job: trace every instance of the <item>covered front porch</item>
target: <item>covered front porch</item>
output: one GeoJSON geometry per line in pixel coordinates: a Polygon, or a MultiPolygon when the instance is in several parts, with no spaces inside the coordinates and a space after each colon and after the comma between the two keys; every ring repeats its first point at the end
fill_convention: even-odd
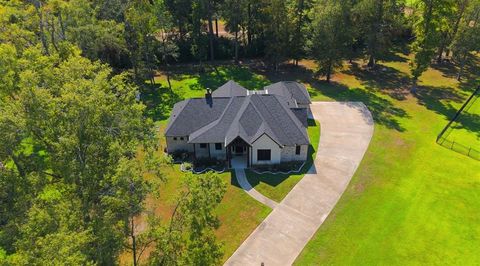
{"type": "Polygon", "coordinates": [[[238,137],[231,142],[231,143],[226,146],[226,151],[228,166],[231,168],[249,168],[251,164],[251,146],[247,143],[242,139],[242,138],[238,137]]]}

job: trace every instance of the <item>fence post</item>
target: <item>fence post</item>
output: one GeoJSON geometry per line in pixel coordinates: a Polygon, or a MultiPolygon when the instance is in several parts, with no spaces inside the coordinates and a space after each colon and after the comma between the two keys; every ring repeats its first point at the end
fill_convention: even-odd
{"type": "Polygon", "coordinates": [[[469,148],[468,156],[470,156],[470,154],[472,147],[469,148]]]}
{"type": "Polygon", "coordinates": [[[451,150],[453,150],[453,147],[455,143],[455,141],[452,141],[451,150]]]}

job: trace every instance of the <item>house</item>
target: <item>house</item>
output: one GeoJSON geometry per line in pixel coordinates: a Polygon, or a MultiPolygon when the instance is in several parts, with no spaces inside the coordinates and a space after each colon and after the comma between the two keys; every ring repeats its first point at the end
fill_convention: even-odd
{"type": "Polygon", "coordinates": [[[177,103],[174,107],[165,132],[168,153],[183,151],[191,153],[197,158],[214,158],[227,161],[230,166],[233,160],[246,166],[261,164],[276,164],[291,161],[303,161],[307,159],[309,140],[307,133],[307,108],[299,105],[298,103],[306,104],[310,101],[305,87],[288,83],[287,89],[267,86],[264,91],[249,91],[233,81],[229,81],[214,91],[207,90],[204,98],[192,98],[177,103]],[[304,93],[294,91],[304,89],[304,93]]]}
{"type": "Polygon", "coordinates": [[[281,81],[264,87],[264,91],[269,94],[273,94],[285,97],[285,98],[290,99],[294,101],[298,108],[305,108],[309,109],[309,106],[311,103],[310,97],[306,88],[304,85],[297,82],[291,81],[281,81]]]}

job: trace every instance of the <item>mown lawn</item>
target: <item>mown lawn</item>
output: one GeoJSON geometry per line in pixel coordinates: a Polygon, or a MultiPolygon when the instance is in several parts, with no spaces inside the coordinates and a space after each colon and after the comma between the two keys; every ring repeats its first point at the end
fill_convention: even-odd
{"type": "Polygon", "coordinates": [[[303,177],[311,167],[317,151],[320,137],[320,124],[314,120],[309,120],[308,134],[310,139],[311,145],[309,146],[308,159],[298,174],[258,174],[248,170],[246,170],[246,175],[249,182],[258,192],[279,203],[303,177]]]}
{"type": "Polygon", "coordinates": [[[466,147],[471,147],[479,151],[480,151],[480,131],[478,130],[480,127],[480,96],[477,96],[472,99],[471,104],[468,109],[465,109],[451,126],[451,129],[447,132],[446,139],[452,142],[460,144],[466,147]]]}
{"type": "MultiPolygon", "coordinates": [[[[435,143],[436,136],[475,87],[456,82],[451,76],[437,69],[430,69],[422,77],[420,86],[415,95],[408,91],[408,63],[405,59],[384,63],[385,69],[374,75],[360,70],[344,72],[336,76],[335,83],[330,85],[313,83],[311,87],[316,99],[341,100],[362,100],[369,107],[376,121],[374,136],[362,163],[336,207],[296,261],[298,265],[480,265],[480,162],[446,149],[435,143]]],[[[469,133],[480,132],[478,125],[469,133]]]]}

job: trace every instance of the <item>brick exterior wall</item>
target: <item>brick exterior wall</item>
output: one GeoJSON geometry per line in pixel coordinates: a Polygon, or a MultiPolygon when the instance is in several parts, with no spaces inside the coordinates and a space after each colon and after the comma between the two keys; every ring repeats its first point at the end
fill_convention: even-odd
{"type": "Polygon", "coordinates": [[[307,159],[308,151],[308,145],[301,145],[300,154],[296,156],[296,146],[286,146],[282,149],[281,156],[281,162],[296,161],[304,161],[307,159]]]}

